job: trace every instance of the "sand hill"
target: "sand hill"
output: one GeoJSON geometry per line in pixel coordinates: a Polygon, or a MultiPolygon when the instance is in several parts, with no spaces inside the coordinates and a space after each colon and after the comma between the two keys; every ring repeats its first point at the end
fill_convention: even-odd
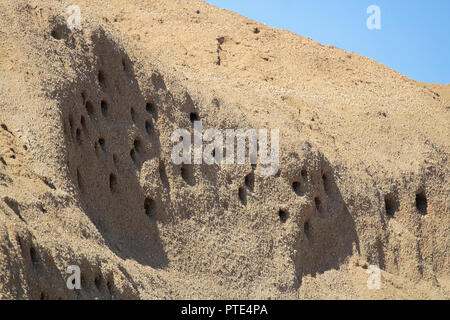
{"type": "Polygon", "coordinates": [[[118,299],[221,298],[304,299],[308,298],[361,299],[392,298],[449,299],[450,181],[448,158],[450,149],[450,107],[449,86],[419,83],[367,58],[319,43],[287,31],[277,30],[197,0],[76,1],[82,14],[81,30],[66,27],[68,2],[43,0],[0,1],[0,299],[118,299]],[[192,121],[200,119],[205,128],[278,128],[280,132],[280,169],[275,176],[260,176],[261,165],[175,165],[171,159],[171,133],[178,128],[192,129],[192,121]],[[77,264],[81,269],[82,290],[68,290],[66,267],[77,264]],[[381,268],[381,290],[370,290],[367,286],[369,265],[381,268]]]}

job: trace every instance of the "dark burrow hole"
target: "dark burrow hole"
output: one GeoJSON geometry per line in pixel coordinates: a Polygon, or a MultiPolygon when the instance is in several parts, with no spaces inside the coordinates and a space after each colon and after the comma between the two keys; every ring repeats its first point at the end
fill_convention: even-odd
{"type": "Polygon", "coordinates": [[[121,62],[123,71],[127,72],[129,71],[129,67],[127,62],[126,62],[125,58],[122,58],[121,62]]]}
{"type": "Polygon", "coordinates": [[[101,103],[101,110],[104,117],[107,117],[108,111],[108,103],[106,101],[102,100],[101,103]]]}
{"type": "Polygon", "coordinates": [[[135,139],[133,143],[134,147],[134,149],[137,151],[135,152],[141,153],[142,151],[142,144],[140,140],[139,139],[135,139]]]}
{"type": "Polygon", "coordinates": [[[240,202],[245,206],[247,203],[246,194],[245,189],[241,187],[241,188],[238,189],[238,194],[240,202]]]}
{"type": "Polygon", "coordinates": [[[136,156],[136,154],[135,149],[131,149],[133,150],[130,150],[130,156],[133,161],[134,162],[136,162],[137,161],[136,156]]]}
{"type": "Polygon", "coordinates": [[[303,196],[304,194],[304,192],[303,192],[301,183],[298,181],[294,181],[292,184],[293,191],[295,192],[297,196],[303,196]]]}
{"type": "Polygon", "coordinates": [[[84,116],[81,116],[80,118],[80,122],[83,128],[85,129],[86,127],[86,121],[84,116]]]}
{"type": "Polygon", "coordinates": [[[98,141],[98,142],[101,147],[103,151],[106,151],[106,147],[105,140],[103,138],[99,138],[98,141]]]}
{"type": "Polygon", "coordinates": [[[184,181],[190,185],[194,185],[195,183],[195,181],[192,167],[193,166],[184,164],[181,168],[181,175],[184,181]]]}
{"type": "Polygon", "coordinates": [[[146,105],[146,110],[151,116],[155,117],[156,115],[156,109],[153,103],[149,102],[146,105]]]}
{"type": "Polygon", "coordinates": [[[65,26],[59,25],[57,25],[52,29],[51,34],[52,37],[57,40],[61,40],[63,38],[64,34],[64,30],[65,26]]]}
{"type": "Polygon", "coordinates": [[[317,211],[321,212],[321,201],[319,197],[315,197],[314,199],[316,210],[317,208],[317,211]]]}
{"type": "Polygon", "coordinates": [[[106,87],[106,82],[105,77],[103,71],[100,70],[98,73],[98,80],[99,84],[103,87],[106,87]]]}
{"type": "Polygon", "coordinates": [[[425,215],[427,214],[427,210],[428,204],[425,192],[422,191],[416,194],[416,207],[420,214],[425,215]]]}
{"type": "Polygon", "coordinates": [[[199,121],[200,119],[199,115],[195,112],[191,112],[190,115],[190,120],[193,124],[194,122],[195,121],[199,121]]]}
{"type": "Polygon", "coordinates": [[[94,280],[95,285],[98,290],[102,289],[101,288],[102,283],[102,279],[101,275],[97,275],[94,280]]]}
{"type": "Polygon", "coordinates": [[[288,217],[288,212],[284,210],[280,209],[278,213],[279,217],[281,223],[285,223],[287,221],[288,217]]]}
{"type": "Polygon", "coordinates": [[[117,177],[113,174],[111,173],[109,177],[109,187],[111,192],[116,192],[117,190],[117,177]]]}
{"type": "Polygon", "coordinates": [[[394,217],[395,213],[398,209],[398,205],[394,198],[392,196],[388,195],[384,197],[385,203],[385,205],[386,215],[391,218],[394,217]]]}
{"type": "Polygon", "coordinates": [[[149,217],[153,217],[155,213],[155,204],[154,200],[150,199],[151,198],[146,198],[144,204],[145,214],[149,217]]]}
{"type": "Polygon", "coordinates": [[[245,176],[245,184],[249,190],[251,190],[253,193],[254,189],[255,177],[253,172],[245,176]]]}
{"type": "Polygon", "coordinates": [[[302,171],[301,169],[301,175],[303,179],[306,179],[307,177],[307,172],[304,168],[302,171]]]}
{"type": "Polygon", "coordinates": [[[86,109],[87,112],[90,117],[93,117],[95,112],[94,113],[94,108],[91,102],[89,101],[87,101],[85,105],[86,109]]]}
{"type": "Polygon", "coordinates": [[[256,26],[253,30],[254,33],[256,34],[260,33],[259,27],[258,29],[256,26]]]}

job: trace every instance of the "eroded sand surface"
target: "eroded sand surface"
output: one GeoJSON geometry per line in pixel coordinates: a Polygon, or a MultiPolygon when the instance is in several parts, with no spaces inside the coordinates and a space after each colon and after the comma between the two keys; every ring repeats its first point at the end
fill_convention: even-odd
{"type": "Polygon", "coordinates": [[[323,298],[390,298],[449,299],[450,189],[448,156],[449,152],[450,105],[449,86],[418,83],[372,60],[288,32],[274,29],[199,1],[76,0],[82,15],[81,30],[68,30],[66,9],[71,3],[43,0],[0,1],[0,260],[0,299],[63,299],[270,298],[274,299],[323,298]],[[171,160],[171,133],[178,128],[192,129],[191,118],[201,119],[204,128],[280,128],[280,172],[274,176],[260,176],[260,165],[175,165],[171,160]],[[82,274],[82,290],[68,291],[66,267],[78,264],[82,274]],[[369,290],[366,284],[369,264],[381,267],[382,283],[381,290],[369,290]]]}

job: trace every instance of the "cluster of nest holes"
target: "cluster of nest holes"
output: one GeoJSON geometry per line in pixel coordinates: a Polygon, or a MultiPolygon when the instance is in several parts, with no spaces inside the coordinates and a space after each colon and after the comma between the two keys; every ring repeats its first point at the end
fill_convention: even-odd
{"type": "MultiPolygon", "coordinates": [[[[95,274],[93,280],[87,281],[85,277],[83,275],[83,271],[81,274],[81,288],[90,288],[94,286],[99,292],[103,292],[105,288],[106,288],[111,296],[113,295],[114,285],[114,278],[112,274],[110,274],[105,278],[100,271],[95,274]]],[[[73,284],[75,284],[74,281],[73,284]]]]}
{"type": "MultiPolygon", "coordinates": [[[[85,138],[89,137],[87,122],[87,119],[97,121],[99,116],[103,116],[103,118],[107,119],[111,110],[108,101],[105,99],[101,99],[99,109],[87,97],[86,92],[82,91],[81,95],[84,105],[87,117],[83,115],[80,116],[80,125],[77,125],[72,114],[69,115],[68,119],[70,130],[70,134],[78,146],[82,146],[85,138]]],[[[135,164],[137,161],[137,155],[143,151],[143,144],[140,138],[136,137],[133,142],[130,154],[131,159],[135,164]]],[[[94,142],[94,150],[99,157],[100,151],[107,152],[107,142],[104,137],[99,136],[94,142]]],[[[97,74],[97,79],[100,87],[104,92],[108,86],[108,82],[104,72],[100,69],[97,74]]],[[[150,116],[156,120],[157,116],[156,108],[152,102],[146,102],[145,109],[150,116]]],[[[109,176],[109,187],[112,192],[117,192],[117,176],[112,173],[109,176]]],[[[151,119],[146,119],[145,124],[146,131],[150,136],[154,132],[153,123],[151,119]]],[[[77,169],[77,180],[80,191],[83,191],[83,181],[79,167],[77,169]]],[[[122,69],[125,71],[129,71],[130,67],[125,58],[122,58],[122,69]]],[[[135,110],[131,107],[131,117],[133,122],[136,123],[137,117],[135,110]]],[[[115,165],[118,166],[118,158],[116,154],[113,154],[113,160],[115,165]]]]}
{"type": "MultiPolygon", "coordinates": [[[[384,197],[384,199],[385,211],[388,218],[393,218],[398,210],[399,210],[399,202],[396,196],[392,195],[393,194],[389,194],[384,197]]],[[[426,195],[424,191],[418,191],[415,196],[415,206],[418,213],[422,215],[426,215],[428,212],[428,203],[426,195]]]]}

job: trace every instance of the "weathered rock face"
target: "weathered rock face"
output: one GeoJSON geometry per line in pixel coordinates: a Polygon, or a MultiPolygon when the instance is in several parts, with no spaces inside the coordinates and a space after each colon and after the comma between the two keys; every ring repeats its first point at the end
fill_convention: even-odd
{"type": "Polygon", "coordinates": [[[198,1],[81,1],[81,31],[66,28],[66,7],[55,1],[1,1],[0,12],[0,297],[23,299],[262,298],[449,298],[449,129],[450,124],[448,86],[422,84],[409,79],[373,61],[287,32],[273,29],[198,1]],[[181,128],[193,133],[193,121],[202,120],[203,129],[279,129],[279,169],[276,175],[261,175],[262,164],[174,164],[171,158],[174,130],[181,128]],[[366,285],[369,264],[382,268],[382,289],[370,291],[366,285]],[[80,266],[82,290],[68,290],[66,283],[69,265],[80,266]]]}

